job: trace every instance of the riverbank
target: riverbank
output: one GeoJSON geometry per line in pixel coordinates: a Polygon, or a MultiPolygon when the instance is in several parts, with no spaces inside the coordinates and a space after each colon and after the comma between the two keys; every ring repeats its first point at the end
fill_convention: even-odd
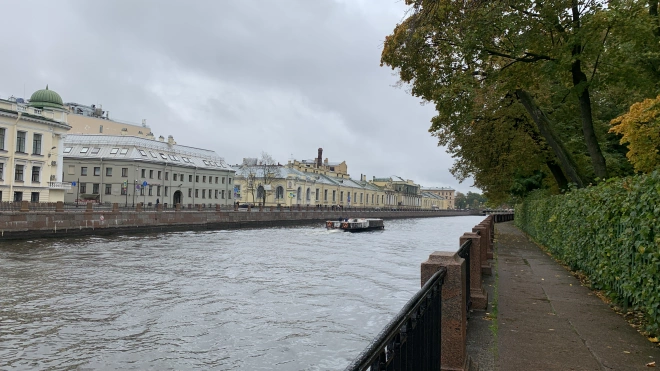
{"type": "Polygon", "coordinates": [[[39,238],[65,237],[87,235],[107,235],[121,233],[142,233],[193,230],[210,230],[271,227],[319,223],[340,218],[363,217],[390,219],[440,217],[472,215],[479,215],[477,211],[439,210],[433,211],[370,211],[356,209],[339,211],[323,210],[295,211],[244,211],[210,210],[206,211],[192,210],[121,211],[117,210],[54,211],[6,212],[0,213],[0,241],[39,238]]]}

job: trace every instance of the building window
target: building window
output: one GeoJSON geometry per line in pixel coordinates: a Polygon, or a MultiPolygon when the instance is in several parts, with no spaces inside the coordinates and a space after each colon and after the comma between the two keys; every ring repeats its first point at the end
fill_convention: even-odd
{"type": "Polygon", "coordinates": [[[232,184],[232,178],[228,178],[228,184],[232,184]]]}
{"type": "Polygon", "coordinates": [[[120,154],[123,155],[127,154],[128,150],[129,149],[123,148],[120,150],[120,154]]]}
{"type": "Polygon", "coordinates": [[[140,195],[143,196],[144,196],[145,188],[146,187],[142,186],[140,188],[140,195]]]}
{"type": "Polygon", "coordinates": [[[168,186],[165,186],[164,189],[164,196],[166,196],[167,198],[168,194],[168,186]]]}
{"type": "MultiPolygon", "coordinates": [[[[177,175],[179,174],[174,173],[173,176],[173,181],[177,181],[177,175]]],[[[166,180],[167,178],[167,172],[166,174],[166,180]]]]}
{"type": "Polygon", "coordinates": [[[99,125],[99,133],[103,133],[103,125],[99,125]]]}
{"type": "Polygon", "coordinates": [[[147,186],[149,187],[148,190],[148,195],[151,196],[153,195],[153,186],[151,185],[147,186]]]}
{"type": "Polygon", "coordinates": [[[195,189],[195,197],[198,198],[199,196],[199,194],[198,189],[195,189]]]}
{"type": "Polygon", "coordinates": [[[107,195],[111,195],[112,185],[110,184],[106,184],[105,187],[105,194],[107,195]]]}
{"type": "Polygon", "coordinates": [[[81,167],[81,176],[87,176],[87,167],[81,167]]]}
{"type": "Polygon", "coordinates": [[[202,198],[205,199],[206,197],[206,191],[204,188],[202,191],[202,198]]]}
{"type": "Polygon", "coordinates": [[[152,179],[153,179],[154,170],[149,170],[149,178],[152,179]]]}
{"type": "Polygon", "coordinates": [[[110,152],[110,154],[117,154],[119,150],[119,148],[112,148],[110,152]]]}
{"type": "Polygon", "coordinates": [[[23,179],[24,173],[24,165],[16,165],[15,170],[15,181],[20,181],[22,182],[24,178],[23,179]]]}
{"type": "MultiPolygon", "coordinates": [[[[0,163],[0,180],[3,180],[4,178],[4,163],[0,163]]],[[[1,202],[1,198],[0,196],[0,200],[1,202]]]]}
{"type": "Polygon", "coordinates": [[[317,187],[315,190],[315,201],[319,201],[320,199],[319,194],[319,190],[317,187]]]}
{"type": "Polygon", "coordinates": [[[124,177],[128,177],[128,168],[122,168],[122,175],[120,176],[124,177]]]}
{"type": "Polygon", "coordinates": [[[179,177],[180,181],[183,182],[184,180],[184,174],[180,174],[179,177]]]}
{"type": "Polygon", "coordinates": [[[276,189],[276,199],[283,199],[284,197],[284,188],[282,186],[278,186],[276,189]]]}
{"type": "Polygon", "coordinates": [[[40,167],[34,166],[32,168],[32,182],[40,182],[40,167]]]}
{"type": "Polygon", "coordinates": [[[217,177],[215,177],[215,183],[218,184],[219,178],[217,177]]]}
{"type": "MultiPolygon", "coordinates": [[[[225,184],[225,177],[222,177],[221,182],[221,184],[225,184]]],[[[216,179],[216,184],[217,182],[217,177],[216,179]]]]}
{"type": "Polygon", "coordinates": [[[26,139],[27,133],[22,131],[18,131],[17,134],[17,141],[16,152],[25,153],[26,139]]]}
{"type": "Polygon", "coordinates": [[[5,137],[6,129],[4,128],[0,128],[0,150],[5,150],[5,137]]]}
{"type": "Polygon", "coordinates": [[[340,202],[343,202],[344,193],[342,190],[340,193],[340,202]]]}
{"type": "Polygon", "coordinates": [[[33,134],[33,154],[37,155],[41,155],[42,141],[42,135],[40,134],[35,134],[37,133],[33,134]]]}
{"type": "Polygon", "coordinates": [[[14,202],[21,202],[23,197],[23,192],[17,192],[19,191],[15,192],[14,193],[14,202]]]}
{"type": "Polygon", "coordinates": [[[221,194],[221,198],[224,199],[225,199],[225,190],[222,190],[221,194]]]}
{"type": "Polygon", "coordinates": [[[104,174],[108,177],[111,177],[112,175],[112,169],[113,168],[109,167],[107,168],[106,169],[106,174],[104,174]]]}
{"type": "Polygon", "coordinates": [[[89,147],[83,147],[80,151],[80,153],[87,153],[89,149],[89,147]]]}
{"type": "Polygon", "coordinates": [[[203,178],[202,182],[205,183],[206,181],[206,176],[203,176],[203,178]]]}
{"type": "Polygon", "coordinates": [[[85,194],[86,192],[86,183],[80,183],[79,186],[79,191],[81,194],[85,194]]]}
{"type": "Polygon", "coordinates": [[[157,179],[161,180],[162,178],[162,173],[163,172],[159,171],[157,173],[157,179]]]}
{"type": "Polygon", "coordinates": [[[188,189],[188,197],[192,197],[192,189],[188,189]]]}
{"type": "Polygon", "coordinates": [[[165,180],[169,180],[169,172],[165,172],[165,180]]]}
{"type": "Polygon", "coordinates": [[[192,182],[192,175],[189,175],[189,182],[192,182]]]}
{"type": "Polygon", "coordinates": [[[31,202],[34,203],[38,203],[39,201],[39,197],[40,193],[38,192],[31,192],[31,202]]]}
{"type": "Polygon", "coordinates": [[[142,169],[141,172],[141,177],[144,178],[146,177],[146,169],[142,169]]]}
{"type": "Polygon", "coordinates": [[[217,199],[218,199],[218,190],[215,190],[214,194],[214,198],[217,199]]]}
{"type": "Polygon", "coordinates": [[[159,186],[161,185],[157,186],[157,194],[155,195],[160,196],[161,194],[161,186],[159,186]]]}
{"type": "Polygon", "coordinates": [[[195,177],[195,182],[198,183],[199,181],[199,177],[197,174],[195,177]]]}
{"type": "Polygon", "coordinates": [[[127,187],[123,187],[122,185],[121,189],[121,193],[119,194],[123,195],[127,195],[127,187]]]}
{"type": "Polygon", "coordinates": [[[332,202],[336,202],[336,192],[334,189],[332,192],[332,202]]]}
{"type": "Polygon", "coordinates": [[[101,168],[99,167],[94,167],[94,176],[100,176],[101,174],[101,168]]]}
{"type": "Polygon", "coordinates": [[[94,183],[93,186],[92,194],[99,194],[99,190],[100,186],[98,183],[94,183]]]}

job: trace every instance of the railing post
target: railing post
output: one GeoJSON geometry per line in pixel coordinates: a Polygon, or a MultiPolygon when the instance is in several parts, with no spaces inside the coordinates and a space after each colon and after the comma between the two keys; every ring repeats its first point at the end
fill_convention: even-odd
{"type": "Polygon", "coordinates": [[[117,213],[118,211],[118,203],[113,203],[112,206],[112,211],[113,213],[117,213]]]}
{"type": "Polygon", "coordinates": [[[447,275],[442,286],[441,333],[441,350],[432,349],[429,351],[441,351],[441,370],[467,370],[468,360],[466,349],[466,331],[467,325],[466,302],[466,273],[465,260],[459,257],[457,253],[445,252],[433,252],[427,261],[421,264],[421,280],[422,286],[442,267],[447,267],[447,275]]]}
{"type": "Polygon", "coordinates": [[[482,286],[481,257],[480,249],[481,247],[481,237],[476,233],[465,233],[460,238],[460,247],[468,240],[471,240],[470,255],[470,267],[466,268],[470,270],[470,297],[472,304],[472,308],[476,310],[485,310],[488,302],[487,294],[482,286]]]}
{"type": "Polygon", "coordinates": [[[480,241],[480,251],[481,269],[483,275],[492,275],[492,269],[487,257],[488,243],[489,238],[487,232],[487,227],[481,224],[479,224],[472,228],[472,233],[477,233],[481,236],[480,241]]]}
{"type": "Polygon", "coordinates": [[[63,201],[59,201],[56,203],[56,207],[55,211],[58,212],[63,212],[64,210],[64,203],[63,201]]]}
{"type": "Polygon", "coordinates": [[[87,202],[86,205],[86,212],[92,212],[93,210],[93,203],[91,202],[87,202]]]}
{"type": "Polygon", "coordinates": [[[161,203],[157,204],[156,209],[156,211],[161,212],[163,211],[163,204],[159,204],[161,203]]]}
{"type": "Polygon", "coordinates": [[[215,211],[217,212],[221,212],[221,208],[220,204],[216,204],[215,211]]]}
{"type": "Polygon", "coordinates": [[[136,204],[136,208],[135,211],[137,212],[141,212],[142,210],[142,204],[143,203],[139,202],[136,204]]]}
{"type": "Polygon", "coordinates": [[[29,212],[29,202],[27,201],[21,201],[20,211],[23,212],[29,212]]]}

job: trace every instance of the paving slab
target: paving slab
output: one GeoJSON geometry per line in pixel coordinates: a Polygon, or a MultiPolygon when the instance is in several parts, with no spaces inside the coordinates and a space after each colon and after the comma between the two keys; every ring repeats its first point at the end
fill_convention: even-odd
{"type": "MultiPolygon", "coordinates": [[[[528,370],[652,370],[645,364],[655,361],[660,365],[660,348],[640,334],[589,289],[585,287],[563,267],[552,259],[510,222],[496,224],[496,250],[498,282],[498,322],[493,369],[505,371],[528,370]]],[[[468,344],[472,340],[468,326],[468,344]]],[[[484,363],[480,370],[489,370],[484,363]]],[[[476,352],[473,358],[482,357],[476,352]]]]}

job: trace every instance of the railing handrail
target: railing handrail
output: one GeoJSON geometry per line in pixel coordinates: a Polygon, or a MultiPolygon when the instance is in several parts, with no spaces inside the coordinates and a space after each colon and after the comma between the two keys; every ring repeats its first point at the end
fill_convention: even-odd
{"type": "Polygon", "coordinates": [[[410,318],[413,313],[421,306],[423,301],[436,286],[441,287],[447,274],[447,269],[443,267],[430,278],[425,284],[403,307],[400,311],[365,349],[346,369],[345,371],[364,370],[372,365],[380,355],[379,352],[386,348],[393,338],[399,334],[400,330],[410,318]]]}

